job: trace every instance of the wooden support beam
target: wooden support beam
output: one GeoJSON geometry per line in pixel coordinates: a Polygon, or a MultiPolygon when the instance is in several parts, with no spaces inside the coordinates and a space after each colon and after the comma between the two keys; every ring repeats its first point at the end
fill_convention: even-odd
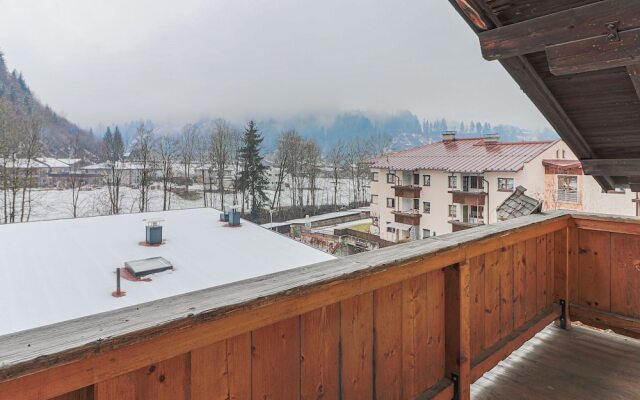
{"type": "Polygon", "coordinates": [[[636,176],[640,175],[640,159],[583,159],[581,161],[584,173],[588,175],[607,176],[636,176]]]}
{"type": "Polygon", "coordinates": [[[635,64],[633,65],[627,66],[627,70],[640,100],[640,64],[635,64]]]}
{"type": "Polygon", "coordinates": [[[446,314],[445,321],[445,349],[446,353],[445,362],[445,370],[447,375],[456,378],[457,400],[470,400],[471,381],[470,377],[471,369],[470,316],[470,270],[469,263],[465,262],[445,269],[445,310],[446,314]]]}
{"type": "Polygon", "coordinates": [[[617,67],[624,67],[635,64],[640,63],[640,28],[619,32],[619,40],[613,40],[606,36],[600,36],[588,39],[550,46],[545,49],[549,63],[550,72],[555,75],[564,75],[581,73],[617,67]]]}
{"type": "Polygon", "coordinates": [[[572,314],[576,320],[595,327],[605,329],[610,329],[619,334],[640,339],[640,320],[635,318],[628,317],[617,314],[588,307],[576,304],[571,304],[570,306],[572,314]]]}
{"type": "Polygon", "coordinates": [[[483,32],[479,34],[483,57],[488,60],[502,59],[542,51],[548,46],[601,36],[607,36],[608,32],[606,25],[613,21],[619,21],[618,30],[623,31],[640,27],[640,2],[636,0],[607,0],[541,17],[483,32]]]}

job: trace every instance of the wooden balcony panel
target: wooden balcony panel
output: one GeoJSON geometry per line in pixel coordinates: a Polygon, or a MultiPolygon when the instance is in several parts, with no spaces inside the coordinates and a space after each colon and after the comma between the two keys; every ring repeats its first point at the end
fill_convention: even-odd
{"type": "MultiPolygon", "coordinates": [[[[452,398],[455,387],[459,398],[468,400],[471,391],[478,398],[582,398],[597,375],[613,382],[623,375],[626,382],[639,382],[640,374],[636,370],[638,343],[601,333],[596,339],[581,331],[550,330],[549,323],[570,324],[572,319],[633,336],[640,336],[640,282],[636,260],[640,258],[640,220],[555,212],[529,216],[387,248],[93,316],[4,337],[0,344],[0,398],[46,400],[57,397],[104,400],[139,397],[151,393],[153,398],[196,399],[228,396],[243,399],[250,390],[262,397],[271,394],[279,398],[321,397],[370,398],[374,393],[391,398],[452,398]],[[522,366],[517,352],[529,348],[550,354],[541,357],[552,365],[522,366]],[[550,388],[548,372],[552,366],[567,377],[550,388]],[[621,349],[608,363],[579,361],[611,357],[607,346],[621,349]],[[515,351],[518,362],[509,362],[508,356],[515,351]],[[450,379],[453,373],[460,378],[456,387],[450,379]],[[501,374],[501,379],[484,379],[492,374],[501,374]],[[620,370],[611,369],[612,364],[627,366],[620,370]],[[294,377],[294,386],[285,377],[294,377]]],[[[592,391],[600,398],[628,398],[640,390],[637,383],[602,385],[592,391]]]]}
{"type": "Polygon", "coordinates": [[[457,204],[472,205],[477,205],[481,206],[485,205],[487,194],[486,192],[471,192],[455,191],[451,191],[452,195],[452,202],[457,204]]]}
{"type": "Polygon", "coordinates": [[[413,185],[402,185],[398,186],[394,186],[395,193],[395,197],[404,198],[409,198],[413,199],[418,197],[419,199],[422,188],[421,186],[413,185]]]}
{"type": "Polygon", "coordinates": [[[393,212],[395,222],[411,225],[419,225],[421,220],[422,214],[418,212],[393,212]]]}

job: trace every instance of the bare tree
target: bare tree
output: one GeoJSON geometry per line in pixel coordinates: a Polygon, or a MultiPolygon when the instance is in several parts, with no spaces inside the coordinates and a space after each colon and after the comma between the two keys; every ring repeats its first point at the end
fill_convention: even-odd
{"type": "Polygon", "coordinates": [[[139,211],[144,212],[148,211],[149,194],[149,190],[153,180],[153,176],[157,168],[156,155],[154,151],[153,140],[153,128],[147,129],[143,123],[138,127],[135,139],[135,145],[132,152],[132,156],[137,164],[139,177],[139,182],[138,186],[139,192],[139,211]]]}
{"type": "Polygon", "coordinates": [[[232,164],[234,153],[237,149],[233,148],[234,144],[233,131],[224,120],[217,120],[212,131],[210,144],[211,158],[213,168],[216,178],[216,185],[220,195],[220,210],[224,209],[225,183],[225,179],[227,172],[232,164]]]}
{"type": "Polygon", "coordinates": [[[345,167],[345,148],[344,144],[342,140],[338,140],[338,142],[333,146],[329,152],[327,159],[328,164],[329,164],[331,180],[333,188],[333,205],[335,209],[337,209],[338,199],[338,193],[340,181],[341,174],[345,167]]]}
{"type": "Polygon", "coordinates": [[[162,178],[163,192],[163,211],[170,210],[171,191],[173,180],[173,166],[177,152],[178,144],[175,138],[167,136],[164,136],[158,140],[157,147],[157,151],[162,178]]]}
{"type": "Polygon", "coordinates": [[[121,201],[120,194],[120,189],[122,182],[124,154],[124,146],[121,135],[117,126],[113,135],[109,127],[104,135],[101,147],[102,157],[105,161],[107,167],[103,177],[107,188],[110,207],[109,214],[119,214],[121,201]]]}
{"type": "MultiPolygon", "coordinates": [[[[87,183],[81,172],[78,168],[77,163],[73,163],[69,165],[68,172],[68,182],[71,189],[72,199],[71,205],[73,218],[77,218],[78,213],[80,193],[83,187],[87,183]]],[[[69,159],[77,159],[80,155],[80,145],[78,135],[74,135],[71,139],[69,146],[69,159]]]]}
{"type": "Polygon", "coordinates": [[[189,123],[183,127],[181,140],[180,143],[180,160],[184,170],[185,186],[186,193],[188,192],[191,173],[191,167],[196,155],[196,150],[198,142],[199,132],[198,127],[189,123]]]}
{"type": "Polygon", "coordinates": [[[320,166],[322,159],[321,148],[314,140],[305,140],[303,148],[304,170],[309,188],[309,192],[307,200],[307,204],[309,204],[309,195],[311,198],[311,206],[316,207],[316,201],[317,181],[320,171],[320,166]]]}
{"type": "Polygon", "coordinates": [[[287,146],[287,138],[290,133],[288,132],[282,132],[279,137],[278,142],[278,146],[276,150],[275,157],[276,168],[278,169],[278,175],[273,198],[271,204],[271,209],[275,209],[276,205],[279,207],[282,189],[286,175],[289,162],[289,157],[291,154],[287,146]]]}

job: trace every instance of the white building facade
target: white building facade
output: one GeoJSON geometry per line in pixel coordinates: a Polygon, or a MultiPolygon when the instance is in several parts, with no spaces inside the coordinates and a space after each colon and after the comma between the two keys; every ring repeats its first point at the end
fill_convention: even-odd
{"type": "Polygon", "coordinates": [[[633,216],[638,215],[635,194],[628,192],[604,193],[592,177],[583,175],[579,162],[563,141],[501,142],[494,134],[488,137],[456,139],[450,132],[443,141],[387,155],[371,160],[371,214],[374,221],[371,232],[386,240],[396,242],[420,239],[470,228],[476,226],[498,222],[497,209],[514,191],[519,184],[527,189],[527,195],[543,201],[543,210],[565,209],[633,216]]]}

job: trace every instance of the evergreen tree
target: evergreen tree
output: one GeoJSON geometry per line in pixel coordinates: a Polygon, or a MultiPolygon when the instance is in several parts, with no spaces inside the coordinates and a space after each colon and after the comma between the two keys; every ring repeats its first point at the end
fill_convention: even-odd
{"type": "Polygon", "coordinates": [[[122,136],[120,131],[119,130],[118,126],[116,126],[115,129],[113,136],[113,144],[114,152],[116,156],[116,161],[121,160],[124,156],[124,145],[122,136]]]}
{"type": "Polygon", "coordinates": [[[266,174],[266,167],[262,162],[263,158],[260,154],[261,146],[263,138],[253,121],[249,121],[244,133],[243,140],[243,144],[239,151],[240,162],[243,167],[239,181],[240,190],[249,195],[251,210],[251,215],[255,218],[259,215],[260,207],[267,201],[267,197],[264,191],[267,187],[268,181],[266,174]]]}

